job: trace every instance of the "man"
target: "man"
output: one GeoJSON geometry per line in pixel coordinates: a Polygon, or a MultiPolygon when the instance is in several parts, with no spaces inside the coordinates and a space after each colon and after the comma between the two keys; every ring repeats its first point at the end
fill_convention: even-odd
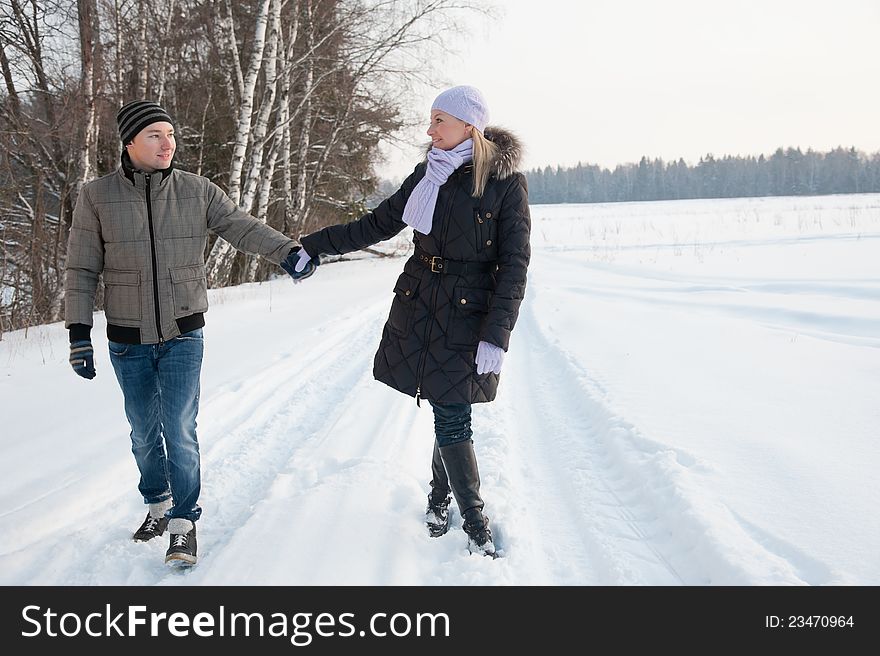
{"type": "Polygon", "coordinates": [[[257,254],[285,268],[295,280],[311,275],[314,266],[295,273],[299,249],[291,239],[240,210],[220,188],[203,177],[172,168],[176,146],[173,121],[163,108],[154,102],[136,101],[124,105],[116,116],[123,149],[119,169],[84,186],[77,201],[68,243],[65,286],[65,325],[70,330],[71,364],[77,374],[89,380],[96,376],[90,333],[98,277],[103,275],[105,312],[111,361],[124,397],[125,413],[131,427],[132,450],[140,473],[139,490],[149,508],[145,520],[132,537],[139,542],[171,532],[165,563],[189,565],[197,563],[196,522],[199,518],[200,462],[196,429],[203,348],[204,312],[208,310],[206,273],[204,257],[209,229],[246,253],[257,254]]]}

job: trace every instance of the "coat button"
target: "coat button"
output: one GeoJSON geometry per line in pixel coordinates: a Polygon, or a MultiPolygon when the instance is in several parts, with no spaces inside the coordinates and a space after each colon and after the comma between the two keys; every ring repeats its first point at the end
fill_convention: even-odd
{"type": "Polygon", "coordinates": [[[481,223],[485,223],[484,222],[482,218],[478,216],[478,223],[483,224],[481,223]]]}
{"type": "Polygon", "coordinates": [[[491,246],[492,244],[492,240],[490,239],[491,240],[487,240],[486,243],[487,246],[491,246]]]}
{"type": "Polygon", "coordinates": [[[487,219],[491,219],[492,217],[492,213],[490,212],[486,212],[485,215],[487,219]]]}
{"type": "Polygon", "coordinates": [[[408,296],[411,294],[411,289],[410,291],[409,289],[405,291],[405,295],[408,296]]]}
{"type": "Polygon", "coordinates": [[[461,298],[463,299],[460,299],[460,304],[462,304],[463,305],[467,303],[467,300],[465,298],[461,298]]]}

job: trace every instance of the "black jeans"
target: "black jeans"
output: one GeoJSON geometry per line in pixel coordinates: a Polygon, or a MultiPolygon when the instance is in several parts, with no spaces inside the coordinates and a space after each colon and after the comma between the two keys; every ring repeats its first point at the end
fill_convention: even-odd
{"type": "Polygon", "coordinates": [[[457,404],[440,404],[429,401],[433,409],[434,415],[435,434],[438,445],[444,447],[472,438],[473,433],[471,429],[471,404],[467,403],[457,404]]]}

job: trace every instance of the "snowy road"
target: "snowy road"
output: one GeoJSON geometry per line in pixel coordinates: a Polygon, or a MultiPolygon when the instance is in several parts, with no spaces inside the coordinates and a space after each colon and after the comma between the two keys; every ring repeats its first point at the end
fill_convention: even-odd
{"type": "Polygon", "coordinates": [[[297,287],[284,280],[211,292],[199,423],[203,478],[198,567],[183,573],[163,566],[166,539],[136,545],[127,538],[143,517],[120,397],[106,354],[102,314],[96,314],[97,380],[76,379],[67,366],[66,333],[58,324],[5,335],[0,344],[0,389],[3,401],[0,533],[0,583],[85,585],[270,584],[444,585],[448,584],[649,585],[880,583],[880,525],[876,516],[880,377],[880,285],[874,265],[880,252],[879,197],[841,199],[711,201],[535,208],[534,253],[529,286],[495,403],[475,406],[474,429],[487,509],[503,558],[493,561],[468,554],[456,509],[448,535],[430,540],[421,523],[430,472],[432,423],[431,410],[371,379],[372,361],[401,259],[368,259],[328,265],[297,287]],[[682,235],[696,214],[702,222],[689,243],[682,235]],[[803,225],[818,213],[825,223],[811,231],[803,225]]]}

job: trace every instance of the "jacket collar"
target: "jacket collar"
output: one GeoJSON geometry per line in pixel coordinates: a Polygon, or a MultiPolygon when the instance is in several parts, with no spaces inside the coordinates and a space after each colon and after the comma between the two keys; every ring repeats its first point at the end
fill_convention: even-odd
{"type": "MultiPolygon", "coordinates": [[[[124,176],[137,188],[145,188],[146,184],[146,174],[134,168],[127,151],[123,150],[120,158],[121,162],[120,170],[124,176]]],[[[158,184],[162,184],[173,171],[173,161],[168,168],[157,171],[156,173],[161,173],[161,179],[158,184]]]]}

